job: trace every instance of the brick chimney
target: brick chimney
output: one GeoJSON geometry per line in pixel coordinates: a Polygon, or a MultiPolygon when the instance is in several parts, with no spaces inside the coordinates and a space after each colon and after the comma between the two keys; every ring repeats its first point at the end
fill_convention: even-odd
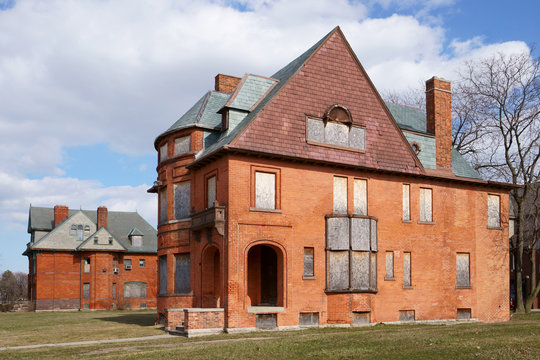
{"type": "Polygon", "coordinates": [[[221,92],[229,94],[233,93],[235,89],[241,80],[241,78],[236,77],[228,75],[221,74],[217,74],[215,78],[215,90],[221,92]]]}
{"type": "Polygon", "coordinates": [[[99,206],[97,210],[97,228],[98,230],[102,227],[108,228],[108,212],[107,207],[103,206],[99,206]]]}
{"type": "Polygon", "coordinates": [[[441,169],[452,170],[452,120],[451,97],[451,83],[443,78],[433,77],[426,81],[426,105],[427,127],[427,132],[435,135],[436,147],[436,165],[437,169],[441,169]]]}
{"type": "Polygon", "coordinates": [[[69,214],[69,210],[68,206],[62,205],[58,205],[54,206],[54,227],[55,227],[61,222],[67,218],[69,214]]]}

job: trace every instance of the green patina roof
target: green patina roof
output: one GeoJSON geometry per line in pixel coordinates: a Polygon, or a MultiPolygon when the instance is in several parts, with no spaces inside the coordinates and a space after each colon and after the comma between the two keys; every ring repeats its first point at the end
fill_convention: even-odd
{"type": "MultiPolygon", "coordinates": [[[[157,253],[157,231],[143,218],[136,212],[130,212],[108,211],[107,228],[108,232],[123,246],[130,252],[143,253],[157,253]],[[136,227],[143,235],[143,247],[132,247],[128,235],[136,227]]],[[[54,208],[32,207],[31,205],[29,213],[28,232],[37,230],[52,231],[54,222],[54,208]]],[[[97,225],[97,214],[96,210],[79,210],[70,209],[68,217],[70,217],[76,213],[81,211],[93,222],[97,225]]]]}
{"type": "Polygon", "coordinates": [[[401,129],[420,132],[427,133],[426,124],[426,115],[423,110],[407,106],[391,103],[385,102],[386,105],[394,117],[398,124],[401,129]]]}
{"type": "Polygon", "coordinates": [[[239,89],[239,90],[232,102],[227,104],[228,107],[242,110],[249,111],[270,88],[270,87],[276,83],[276,80],[249,74],[245,78],[245,80],[239,89]]]}
{"type": "Polygon", "coordinates": [[[195,125],[203,126],[211,128],[219,128],[221,125],[221,115],[217,113],[226,103],[230,96],[229,94],[213,91],[209,91],[200,99],[178,120],[166,131],[178,129],[195,125]]]}

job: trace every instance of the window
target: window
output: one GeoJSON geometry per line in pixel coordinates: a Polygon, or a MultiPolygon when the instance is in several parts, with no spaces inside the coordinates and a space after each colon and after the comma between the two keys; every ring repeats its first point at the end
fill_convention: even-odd
{"type": "Polygon", "coordinates": [[[160,256],[159,259],[159,274],[160,278],[159,287],[159,294],[166,294],[167,292],[167,257],[166,255],[164,256],[160,256]]]}
{"type": "Polygon", "coordinates": [[[319,313],[315,312],[311,313],[300,313],[299,316],[299,325],[303,327],[318,326],[319,324],[319,313]]]}
{"type": "Polygon", "coordinates": [[[145,259],[139,259],[139,266],[140,268],[144,268],[145,266],[145,259]]]}
{"type": "Polygon", "coordinates": [[[85,299],[89,299],[90,297],[90,283],[83,283],[83,298],[85,299]]]}
{"type": "Polygon", "coordinates": [[[140,235],[131,235],[131,238],[132,246],[137,247],[141,247],[142,245],[142,236],[140,235]]]}
{"type": "Polygon", "coordinates": [[[190,214],[190,181],[185,181],[180,183],[174,184],[174,209],[175,219],[182,219],[189,218],[190,214]]]}
{"type": "Polygon", "coordinates": [[[412,286],[411,281],[411,253],[409,252],[404,252],[403,260],[404,262],[404,274],[403,287],[410,287],[412,286]]]}
{"type": "Polygon", "coordinates": [[[304,250],[304,277],[310,278],[314,277],[314,248],[310,247],[305,247],[304,250]]]}
{"type": "Polygon", "coordinates": [[[456,287],[470,287],[470,258],[469,253],[457,253],[456,258],[456,287]]]}
{"type": "Polygon", "coordinates": [[[87,236],[89,235],[90,231],[90,227],[89,225],[85,225],[84,228],[84,235],[87,236]]]}
{"type": "Polygon", "coordinates": [[[276,209],[276,174],[257,171],[255,173],[255,207],[259,209],[276,209]]]}
{"type": "Polygon", "coordinates": [[[124,266],[125,270],[131,270],[132,266],[132,260],[130,259],[124,259],[124,266]]]}
{"type": "Polygon", "coordinates": [[[84,267],[83,271],[86,273],[90,272],[90,258],[84,258],[84,267]]]}
{"type": "Polygon", "coordinates": [[[386,269],[385,280],[393,280],[394,278],[394,252],[392,251],[387,251],[385,261],[386,259],[386,269]]]}
{"type": "Polygon", "coordinates": [[[143,282],[128,282],[124,283],[124,297],[127,298],[146,298],[147,294],[147,284],[143,282]]]}
{"type": "Polygon", "coordinates": [[[460,308],[462,309],[457,309],[457,319],[460,320],[464,320],[471,319],[471,309],[469,308],[460,308]]]}
{"type": "Polygon", "coordinates": [[[116,299],[117,296],[116,283],[112,283],[112,298],[115,299],[116,299]]]}
{"type": "Polygon", "coordinates": [[[375,219],[361,217],[327,217],[326,222],[327,250],[327,291],[376,291],[377,253],[377,223],[375,219]]]}
{"type": "Polygon", "coordinates": [[[168,217],[167,216],[167,189],[168,188],[164,187],[159,191],[159,223],[163,223],[167,222],[168,217]]]}
{"type": "Polygon", "coordinates": [[[215,175],[210,177],[207,180],[207,208],[212,208],[214,207],[214,203],[216,199],[216,177],[215,175]]]}
{"type": "Polygon", "coordinates": [[[500,226],[500,197],[497,195],[488,195],[488,227],[491,228],[499,228],[500,226]]]}
{"type": "Polygon", "coordinates": [[[94,244],[98,244],[98,238],[96,235],[94,238],[94,244]]]}
{"type": "Polygon", "coordinates": [[[166,160],[168,157],[168,144],[166,143],[160,147],[159,152],[160,162],[166,160]]]}
{"type": "Polygon", "coordinates": [[[70,234],[71,236],[75,236],[77,233],[77,225],[73,224],[72,226],[71,224],[70,234]]]}
{"type": "Polygon", "coordinates": [[[409,322],[411,321],[415,321],[415,311],[413,310],[400,310],[399,313],[399,321],[409,322]]]}
{"type": "Polygon", "coordinates": [[[432,222],[432,189],[426,188],[421,188],[420,191],[420,221],[423,222],[432,222]]]}
{"type": "Polygon", "coordinates": [[[347,177],[342,177],[334,176],[333,193],[333,210],[334,214],[347,214],[347,177]]]}
{"type": "Polygon", "coordinates": [[[327,145],[347,148],[357,150],[365,150],[365,128],[352,125],[352,119],[348,109],[338,105],[333,105],[326,113],[324,119],[311,118],[307,118],[306,127],[306,139],[308,143],[314,143],[320,145],[327,145]]]}
{"type": "Polygon", "coordinates": [[[180,137],[175,139],[174,142],[174,154],[175,156],[185,154],[190,152],[190,136],[188,135],[189,136],[180,137]]]}
{"type": "Polygon", "coordinates": [[[117,268],[118,267],[117,265],[118,261],[116,257],[114,257],[113,260],[113,268],[117,268]]]}
{"type": "Polygon", "coordinates": [[[405,221],[409,221],[411,220],[410,215],[410,185],[408,184],[403,184],[403,208],[402,219],[405,221]]]}
{"type": "Polygon", "coordinates": [[[110,237],[108,239],[108,244],[111,245],[113,244],[113,239],[114,238],[110,237]]]}
{"type": "Polygon", "coordinates": [[[186,294],[190,292],[190,253],[186,253],[182,254],[175,254],[175,288],[174,292],[178,294],[186,294]]]}
{"type": "Polygon", "coordinates": [[[362,179],[354,179],[354,214],[363,215],[367,215],[367,181],[362,179]]]}
{"type": "Polygon", "coordinates": [[[81,241],[83,240],[83,227],[82,225],[78,225],[77,228],[77,232],[78,240],[81,241]]]}

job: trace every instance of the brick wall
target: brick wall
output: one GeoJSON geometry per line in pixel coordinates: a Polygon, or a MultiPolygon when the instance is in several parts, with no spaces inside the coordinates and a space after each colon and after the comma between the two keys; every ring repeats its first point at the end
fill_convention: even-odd
{"type": "Polygon", "coordinates": [[[426,81],[426,109],[427,131],[435,135],[436,149],[436,162],[437,168],[452,169],[452,128],[451,93],[451,86],[450,82],[440,78],[434,77],[426,81]]]}

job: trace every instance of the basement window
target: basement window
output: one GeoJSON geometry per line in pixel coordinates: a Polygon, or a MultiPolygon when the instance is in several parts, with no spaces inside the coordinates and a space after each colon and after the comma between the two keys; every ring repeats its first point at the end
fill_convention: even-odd
{"type": "Polygon", "coordinates": [[[359,326],[366,325],[370,323],[370,312],[366,311],[353,311],[353,320],[352,325],[355,326],[359,326]]]}
{"type": "Polygon", "coordinates": [[[469,308],[460,308],[462,309],[457,309],[457,319],[460,320],[466,320],[471,319],[471,309],[469,308]]]}
{"type": "Polygon", "coordinates": [[[399,313],[399,321],[406,322],[410,322],[415,321],[415,311],[413,310],[400,310],[399,313]]]}
{"type": "Polygon", "coordinates": [[[299,316],[299,325],[302,327],[318,327],[319,323],[319,313],[315,312],[309,312],[307,313],[300,313],[299,316]]]}

